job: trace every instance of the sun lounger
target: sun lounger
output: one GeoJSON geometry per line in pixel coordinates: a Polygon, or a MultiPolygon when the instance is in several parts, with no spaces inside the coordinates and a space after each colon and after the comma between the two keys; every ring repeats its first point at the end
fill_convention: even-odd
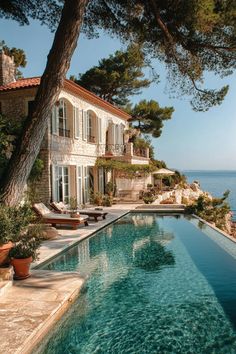
{"type": "MultiPolygon", "coordinates": [[[[84,209],[78,209],[77,212],[82,215],[86,215],[89,217],[93,217],[96,222],[98,221],[98,217],[103,217],[101,218],[106,219],[107,212],[100,211],[96,210],[84,209]]],[[[58,213],[63,214],[63,213],[65,214],[70,212],[65,204],[61,202],[57,203],[56,202],[52,202],[51,204],[50,202],[51,207],[58,213]]]]}
{"type": "Polygon", "coordinates": [[[64,224],[71,225],[76,230],[78,225],[83,224],[88,227],[88,220],[87,222],[88,217],[81,217],[79,216],[75,218],[73,216],[73,218],[68,214],[64,214],[62,215],[51,211],[42,203],[37,203],[33,205],[33,209],[36,213],[37,215],[41,217],[42,221],[45,223],[52,224],[52,226],[60,225],[64,224]]]}

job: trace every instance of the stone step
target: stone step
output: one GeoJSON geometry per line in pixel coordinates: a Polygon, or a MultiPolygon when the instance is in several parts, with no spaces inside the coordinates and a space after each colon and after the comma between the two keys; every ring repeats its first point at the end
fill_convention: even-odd
{"type": "Polygon", "coordinates": [[[0,296],[4,295],[9,288],[12,287],[13,281],[11,280],[8,280],[4,281],[0,281],[0,296]]]}
{"type": "Polygon", "coordinates": [[[185,206],[180,204],[147,204],[145,205],[139,206],[135,209],[144,209],[167,210],[181,210],[181,211],[185,209],[185,206]]]}
{"type": "Polygon", "coordinates": [[[4,281],[8,281],[13,279],[13,267],[11,266],[7,266],[3,267],[0,267],[0,282],[4,281]]]}

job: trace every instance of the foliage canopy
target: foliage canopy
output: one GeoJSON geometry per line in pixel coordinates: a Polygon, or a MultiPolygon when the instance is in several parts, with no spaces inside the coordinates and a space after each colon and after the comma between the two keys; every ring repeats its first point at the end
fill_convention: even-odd
{"type": "Polygon", "coordinates": [[[147,66],[144,55],[141,49],[138,45],[130,45],[126,51],[117,51],[112,55],[99,61],[99,65],[93,67],[84,73],[79,75],[79,80],[75,80],[78,84],[95,93],[95,94],[111,103],[123,106],[130,102],[128,96],[139,94],[141,88],[148,87],[154,79],[158,79],[155,75],[152,80],[144,78],[143,68],[147,66]]]}
{"type": "Polygon", "coordinates": [[[153,138],[157,138],[161,136],[163,125],[163,121],[171,119],[174,108],[172,107],[166,107],[162,108],[157,101],[153,100],[148,101],[146,100],[141,100],[141,101],[134,106],[134,107],[129,110],[130,115],[131,114],[134,128],[139,128],[143,134],[152,134],[153,138]],[[134,124],[137,121],[137,125],[134,124]]]}
{"type": "Polygon", "coordinates": [[[137,1],[113,0],[90,1],[84,20],[84,31],[90,36],[98,34],[98,30],[104,29],[112,35],[118,36],[124,40],[143,44],[146,54],[163,62],[167,69],[171,92],[176,92],[180,95],[192,95],[191,103],[195,110],[206,110],[213,105],[220,104],[228,90],[227,85],[218,90],[203,88],[204,73],[208,71],[222,77],[231,74],[236,66],[236,48],[235,44],[236,26],[236,2],[229,0],[222,1],[218,0],[141,0],[137,1]]]}

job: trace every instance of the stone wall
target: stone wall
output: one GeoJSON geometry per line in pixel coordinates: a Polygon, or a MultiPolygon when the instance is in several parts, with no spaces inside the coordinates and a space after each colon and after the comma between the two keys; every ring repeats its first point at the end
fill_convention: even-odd
{"type": "Polygon", "coordinates": [[[33,89],[29,89],[19,90],[7,92],[1,92],[0,94],[0,98],[2,113],[3,114],[9,118],[16,119],[22,119],[28,115],[28,101],[29,101],[33,100],[36,93],[36,89],[35,88],[33,89]]]}

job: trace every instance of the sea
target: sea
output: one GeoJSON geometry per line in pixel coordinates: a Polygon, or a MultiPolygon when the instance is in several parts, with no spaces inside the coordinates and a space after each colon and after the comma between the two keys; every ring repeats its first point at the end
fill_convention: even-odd
{"type": "Polygon", "coordinates": [[[207,170],[202,171],[198,170],[194,171],[181,171],[186,176],[189,183],[195,181],[199,182],[202,190],[210,192],[213,196],[217,197],[221,197],[226,190],[229,190],[230,192],[228,199],[231,209],[234,214],[234,221],[236,218],[236,171],[205,171],[207,170]]]}

